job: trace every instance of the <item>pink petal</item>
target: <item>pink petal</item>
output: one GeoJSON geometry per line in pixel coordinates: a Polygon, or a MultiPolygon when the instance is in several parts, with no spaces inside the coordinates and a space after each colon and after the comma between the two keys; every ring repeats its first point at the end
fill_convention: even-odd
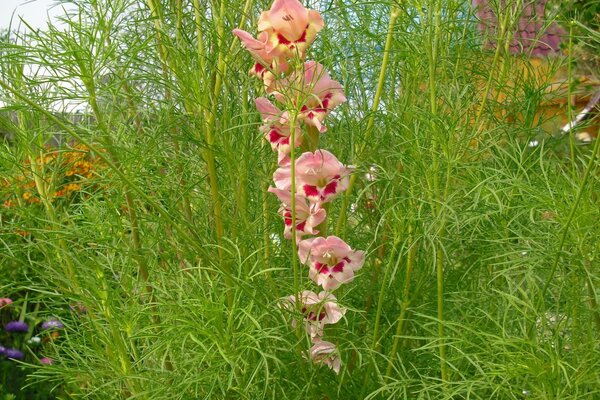
{"type": "Polygon", "coordinates": [[[324,246],[326,246],[327,250],[333,251],[333,252],[337,258],[341,259],[348,256],[352,251],[349,245],[337,236],[330,236],[326,238],[324,246]]]}
{"type": "Polygon", "coordinates": [[[275,0],[269,12],[269,20],[274,30],[285,37],[288,41],[296,41],[302,37],[309,23],[309,19],[308,10],[297,0],[275,0]]]}
{"type": "Polygon", "coordinates": [[[291,190],[291,167],[287,166],[288,167],[281,167],[276,170],[273,175],[273,179],[275,184],[278,189],[287,190],[291,190]]]}
{"type": "Polygon", "coordinates": [[[299,258],[302,263],[306,263],[308,260],[309,255],[311,251],[311,247],[315,241],[322,238],[310,238],[308,239],[302,240],[298,245],[298,254],[299,258]]]}
{"type": "Polygon", "coordinates": [[[266,121],[276,120],[279,119],[282,113],[278,108],[271,103],[268,99],[263,97],[258,97],[255,101],[256,106],[261,115],[261,118],[266,121]]]}

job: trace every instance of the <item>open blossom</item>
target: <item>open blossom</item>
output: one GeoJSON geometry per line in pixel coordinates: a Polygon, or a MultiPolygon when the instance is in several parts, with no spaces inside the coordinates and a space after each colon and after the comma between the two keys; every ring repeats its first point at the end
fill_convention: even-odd
{"type": "Polygon", "coordinates": [[[362,268],[364,261],[364,251],[355,251],[341,239],[335,236],[328,236],[327,238],[319,237],[302,240],[299,244],[298,249],[298,254],[301,261],[309,266],[309,277],[317,284],[322,286],[324,290],[333,290],[338,288],[341,284],[351,282],[354,277],[354,272],[362,268]]]}
{"type": "MultiPolygon", "coordinates": [[[[295,202],[296,210],[296,234],[298,238],[306,234],[314,235],[319,233],[314,228],[326,220],[326,211],[320,205],[315,203],[311,204],[302,196],[297,193],[295,202]]],[[[283,216],[285,225],[284,236],[287,240],[292,238],[292,207],[291,202],[292,198],[291,191],[274,188],[269,188],[268,191],[276,195],[282,203],[279,213],[283,216]]]]}
{"type": "Polygon", "coordinates": [[[272,5],[270,10],[262,13],[258,23],[258,31],[268,34],[265,49],[268,54],[281,54],[291,58],[297,55],[301,58],[303,58],[308,47],[314,40],[317,34],[324,26],[324,21],[317,11],[307,9],[297,0],[275,0],[272,5]]]}
{"type": "MultiPolygon", "coordinates": [[[[347,189],[349,182],[349,175],[351,168],[344,166],[331,152],[324,150],[318,150],[314,152],[305,152],[297,159],[295,164],[296,176],[296,188],[297,192],[303,195],[312,202],[328,202],[339,193],[347,189]]],[[[291,190],[291,167],[288,165],[277,169],[273,176],[276,187],[283,190],[291,190]]]]}
{"type": "Polygon", "coordinates": [[[349,177],[350,169],[342,164],[333,154],[325,150],[318,150],[313,153],[309,152],[303,153],[296,162],[297,184],[299,192],[303,193],[309,200],[317,202],[325,202],[329,201],[337,194],[347,189],[349,182],[349,177]]]}
{"type": "MultiPolygon", "coordinates": [[[[278,160],[280,165],[284,165],[289,164],[289,159],[288,154],[291,150],[291,135],[289,121],[287,116],[287,112],[282,112],[267,99],[263,97],[255,99],[256,105],[264,124],[259,128],[271,145],[272,149],[278,152],[278,160]]],[[[300,146],[302,142],[302,132],[297,129],[295,137],[295,147],[300,146]]]]}
{"type": "Polygon", "coordinates": [[[250,53],[256,62],[249,72],[263,79],[268,93],[272,91],[276,76],[280,73],[287,72],[289,68],[288,60],[297,56],[304,58],[307,48],[314,40],[318,31],[323,28],[324,23],[319,13],[313,10],[308,10],[297,0],[275,0],[270,10],[262,13],[258,23],[259,36],[255,38],[249,33],[240,29],[234,29],[233,33],[241,40],[243,45],[250,53]]]}
{"type": "Polygon", "coordinates": [[[337,374],[339,374],[340,369],[341,365],[341,361],[337,353],[336,346],[330,342],[317,339],[313,341],[314,344],[309,351],[310,359],[314,362],[318,364],[325,364],[337,374]]]}
{"type": "MultiPolygon", "coordinates": [[[[321,337],[323,334],[324,325],[337,323],[342,318],[346,311],[346,309],[339,306],[336,301],[336,297],[331,293],[324,291],[318,294],[311,291],[303,291],[299,297],[301,305],[301,311],[304,317],[304,321],[307,333],[309,333],[312,338],[321,337]]],[[[296,301],[296,296],[292,295],[285,298],[293,308],[296,301]]],[[[296,327],[296,321],[292,320],[292,326],[296,327]]]]}
{"type": "Polygon", "coordinates": [[[24,353],[17,349],[13,348],[5,348],[3,352],[4,356],[10,359],[18,360],[22,360],[24,357],[24,353]]]}
{"type": "Polygon", "coordinates": [[[50,319],[42,323],[41,328],[45,330],[54,329],[60,329],[64,328],[64,324],[58,320],[56,319],[50,319]]]}
{"type": "Polygon", "coordinates": [[[304,64],[303,70],[297,72],[293,72],[288,78],[277,83],[274,94],[279,101],[284,102],[286,95],[296,97],[299,92],[301,95],[302,103],[298,105],[300,108],[298,119],[317,128],[321,132],[325,132],[327,129],[322,123],[326,116],[337,106],[346,101],[342,86],[339,82],[332,80],[327,72],[321,64],[314,61],[309,61],[304,64]]]}
{"type": "Polygon", "coordinates": [[[29,328],[28,324],[22,321],[11,321],[6,324],[4,328],[7,332],[17,333],[24,333],[28,332],[29,328]]]}

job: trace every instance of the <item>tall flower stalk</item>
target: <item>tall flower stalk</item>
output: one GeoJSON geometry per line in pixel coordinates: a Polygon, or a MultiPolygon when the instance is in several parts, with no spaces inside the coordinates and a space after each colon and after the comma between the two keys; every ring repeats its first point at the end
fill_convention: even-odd
{"type": "Polygon", "coordinates": [[[291,323],[297,329],[303,325],[312,343],[307,355],[314,363],[326,365],[339,374],[341,363],[336,345],[324,339],[326,325],[338,323],[347,310],[339,305],[333,291],[353,280],[355,272],[364,266],[364,251],[355,251],[338,236],[326,236],[328,205],[340,193],[348,188],[352,168],[343,164],[329,151],[319,148],[319,136],[327,131],[325,120],[331,111],[346,100],[342,86],[330,77],[322,64],[306,59],[308,48],[325,24],[317,11],[307,9],[297,0],[275,0],[270,9],[262,13],[258,21],[258,37],[239,29],[233,31],[253,57],[254,63],[249,72],[263,81],[267,97],[258,97],[255,102],[263,122],[259,130],[277,154],[278,167],[273,176],[274,186],[267,189],[281,200],[279,211],[284,221],[284,238],[291,240],[293,253],[294,288],[297,293],[284,298],[285,308],[295,312],[302,324],[295,319],[291,323]],[[319,293],[300,289],[298,261],[308,267],[309,278],[323,290],[319,293]],[[302,153],[296,158],[296,147],[301,147],[302,153]]]}

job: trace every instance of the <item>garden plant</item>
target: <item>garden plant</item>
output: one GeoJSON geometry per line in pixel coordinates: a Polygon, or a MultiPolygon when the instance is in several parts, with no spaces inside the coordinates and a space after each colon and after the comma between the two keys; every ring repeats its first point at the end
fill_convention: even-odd
{"type": "Polygon", "coordinates": [[[374,0],[85,0],[74,2],[56,0],[62,16],[38,30],[16,17],[0,38],[0,399],[600,399],[600,173],[597,106],[600,34],[598,2],[537,0],[374,0]]]}

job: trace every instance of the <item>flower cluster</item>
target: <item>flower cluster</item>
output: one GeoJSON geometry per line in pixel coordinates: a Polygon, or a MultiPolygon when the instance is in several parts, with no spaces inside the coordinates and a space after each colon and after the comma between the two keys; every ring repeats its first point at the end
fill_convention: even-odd
{"type": "MultiPolygon", "coordinates": [[[[354,250],[340,238],[326,235],[327,204],[348,188],[351,168],[343,164],[329,151],[318,148],[319,135],[326,132],[325,119],[336,107],[347,100],[340,83],[332,79],[323,66],[315,61],[305,60],[308,48],[325,24],[317,11],[307,9],[297,0],[275,0],[269,11],[263,12],[258,23],[258,35],[256,39],[249,33],[236,28],[233,32],[255,60],[250,73],[261,79],[268,97],[258,97],[255,102],[263,122],[259,130],[277,154],[278,167],[273,176],[274,186],[268,189],[282,202],[279,211],[284,221],[284,238],[296,241],[299,260],[309,268],[309,278],[323,289],[319,294],[309,290],[285,298],[285,308],[297,311],[313,344],[307,355],[313,362],[327,365],[338,374],[341,363],[336,346],[330,342],[323,340],[325,325],[334,324],[341,320],[347,310],[339,305],[332,291],[353,280],[355,272],[364,264],[364,252],[354,250]],[[304,152],[296,158],[292,150],[300,146],[304,152]]],[[[291,325],[298,326],[295,319],[291,325]]]]}
{"type": "Polygon", "coordinates": [[[0,362],[4,359],[10,361],[18,360],[25,361],[30,358],[29,354],[34,355],[33,360],[37,360],[44,365],[51,365],[54,361],[48,357],[44,357],[38,358],[38,353],[44,351],[43,343],[54,340],[60,336],[59,330],[64,328],[63,323],[54,318],[44,321],[36,328],[34,324],[27,323],[24,319],[34,319],[30,315],[22,316],[18,319],[13,319],[15,314],[19,314],[18,310],[11,306],[14,302],[9,298],[0,298],[0,320],[7,321],[3,326],[3,330],[0,330],[0,362]]]}
{"type": "Polygon", "coordinates": [[[4,208],[36,204],[41,202],[35,180],[35,176],[46,175],[44,179],[48,189],[49,200],[53,202],[62,199],[67,199],[85,189],[89,189],[94,182],[94,178],[105,166],[86,145],[78,144],[68,151],[63,151],[46,147],[41,155],[34,159],[24,161],[21,173],[15,176],[8,176],[0,179],[0,200],[4,208]],[[41,175],[39,171],[42,167],[46,173],[41,175]]]}

